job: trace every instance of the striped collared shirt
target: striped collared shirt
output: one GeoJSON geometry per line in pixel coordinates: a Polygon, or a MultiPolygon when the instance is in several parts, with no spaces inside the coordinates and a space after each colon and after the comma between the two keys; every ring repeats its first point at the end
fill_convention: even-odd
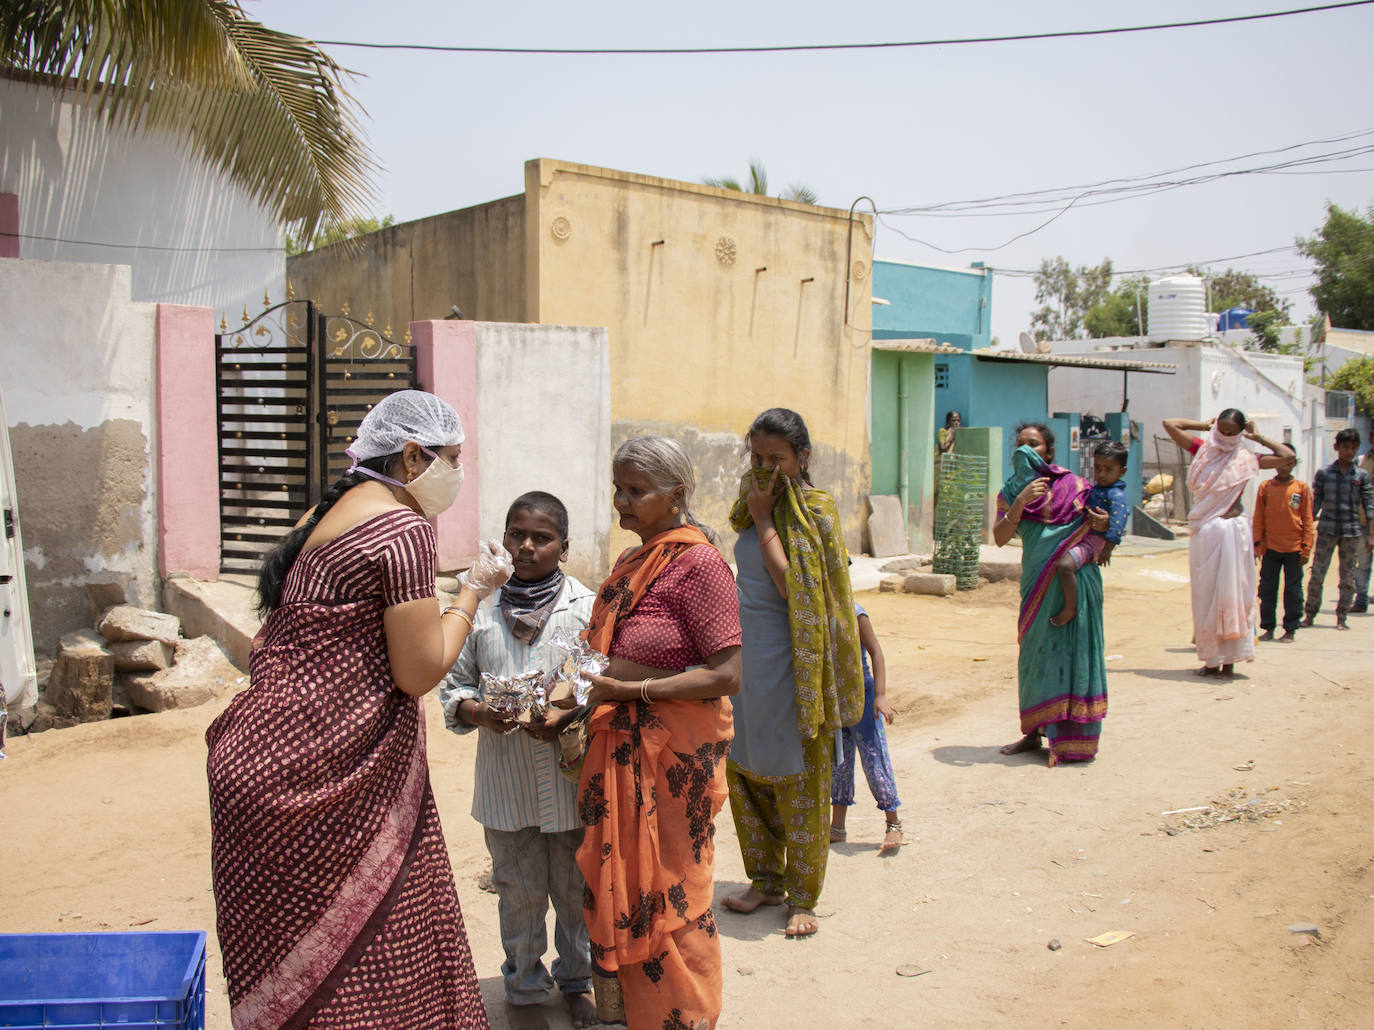
{"type": "MultiPolygon", "coordinates": [[[[485,827],[510,832],[534,826],[547,833],[577,829],[582,825],[577,812],[576,784],[559,771],[557,743],[540,741],[523,730],[504,735],[481,729],[477,749],[472,816],[485,827]]],[[[595,594],[569,576],[548,621],[533,645],[523,644],[512,635],[493,597],[478,606],[474,626],[455,665],[439,688],[447,728],[462,735],[475,728],[457,718],[457,709],[463,700],[481,700],[480,673],[502,676],[520,675],[538,669],[551,670],[565,655],[547,642],[559,627],[575,635],[587,626],[595,594]]]]}

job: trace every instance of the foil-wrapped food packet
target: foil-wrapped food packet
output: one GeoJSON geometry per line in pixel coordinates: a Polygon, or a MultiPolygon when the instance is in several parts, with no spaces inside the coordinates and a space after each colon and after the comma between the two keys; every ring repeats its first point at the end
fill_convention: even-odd
{"type": "Polygon", "coordinates": [[[547,674],[540,670],[517,676],[499,676],[483,673],[481,677],[481,687],[484,701],[491,710],[519,724],[528,724],[544,720],[548,710],[547,674]]]}
{"type": "Polygon", "coordinates": [[[591,648],[577,636],[559,628],[551,635],[549,642],[552,646],[565,653],[566,657],[555,667],[549,687],[549,703],[564,706],[570,698],[577,705],[586,704],[591,686],[585,676],[602,674],[609,664],[609,658],[591,648]]]}

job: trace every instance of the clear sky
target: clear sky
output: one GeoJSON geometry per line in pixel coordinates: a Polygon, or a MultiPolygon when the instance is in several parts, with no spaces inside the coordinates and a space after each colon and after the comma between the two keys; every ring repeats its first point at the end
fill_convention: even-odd
{"type": "MultiPolygon", "coordinates": [[[[774,194],[793,180],[812,186],[824,204],[844,208],[866,194],[884,211],[1139,176],[1330,137],[1367,135],[1203,170],[1231,170],[1374,144],[1374,93],[1368,73],[1374,6],[1247,23],[1103,37],[904,49],[776,54],[661,56],[471,55],[328,48],[340,63],[360,74],[352,89],[366,110],[369,139],[383,166],[375,211],[405,221],[522,192],[524,160],[543,156],[692,181],[708,175],[744,176],[751,156],[765,162],[774,194]]],[[[1310,5],[1293,0],[1166,0],[1152,5],[990,1],[957,5],[874,0],[858,6],[815,0],[770,5],[702,0],[686,5],[634,2],[459,4],[442,0],[244,0],[247,14],[281,30],[320,40],[532,47],[687,47],[916,40],[1112,27],[1265,12],[1310,5]]],[[[883,215],[874,248],[876,257],[959,266],[980,259],[1001,270],[1033,270],[1042,258],[1062,255],[1075,265],[1111,258],[1119,270],[1174,268],[1206,262],[1253,271],[1295,301],[1295,318],[1311,314],[1306,261],[1293,250],[1230,261],[1215,259],[1287,247],[1322,224],[1327,201],[1365,212],[1374,200],[1374,152],[1337,163],[1231,177],[1098,206],[1082,201],[1048,226],[1004,247],[1002,243],[1045,222],[1064,202],[1035,214],[883,215]]],[[[999,274],[994,287],[992,330],[1006,346],[1028,327],[1035,291],[1027,278],[999,274]]]]}

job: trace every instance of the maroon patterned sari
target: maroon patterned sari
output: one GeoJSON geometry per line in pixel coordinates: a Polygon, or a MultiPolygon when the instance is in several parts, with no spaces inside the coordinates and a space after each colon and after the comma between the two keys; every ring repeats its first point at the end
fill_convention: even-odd
{"type": "Polygon", "coordinates": [[[235,1030],[294,1028],[376,1028],[420,1030],[488,1027],[429,780],[421,702],[397,689],[391,677],[382,622],[386,606],[434,595],[434,533],[423,518],[404,509],[376,517],[299,556],[285,583],[281,605],[269,618],[251,662],[251,684],[207,730],[213,875],[218,931],[235,1030]]]}

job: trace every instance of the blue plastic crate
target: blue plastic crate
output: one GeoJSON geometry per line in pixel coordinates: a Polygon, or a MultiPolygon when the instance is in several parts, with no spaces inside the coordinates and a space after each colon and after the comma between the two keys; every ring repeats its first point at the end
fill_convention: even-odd
{"type": "Polygon", "coordinates": [[[76,1030],[117,1027],[127,1030],[204,1030],[205,967],[205,932],[113,932],[101,933],[0,934],[0,1028],[37,1028],[60,1027],[76,1030]]]}

